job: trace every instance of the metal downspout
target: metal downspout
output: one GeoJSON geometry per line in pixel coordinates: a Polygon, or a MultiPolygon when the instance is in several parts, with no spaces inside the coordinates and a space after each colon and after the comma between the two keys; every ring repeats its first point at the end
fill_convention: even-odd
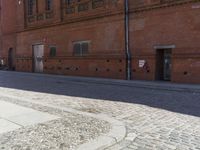
{"type": "MultiPolygon", "coordinates": [[[[3,28],[2,17],[3,19],[2,10],[2,6],[3,8],[2,4],[2,0],[0,0],[0,61],[4,60],[3,59],[2,52],[3,54],[3,28]]],[[[0,63],[1,65],[1,61],[0,63]]]]}
{"type": "Polygon", "coordinates": [[[129,47],[129,1],[127,0],[125,0],[125,41],[126,57],[126,66],[127,76],[127,80],[131,80],[131,53],[129,47]]]}

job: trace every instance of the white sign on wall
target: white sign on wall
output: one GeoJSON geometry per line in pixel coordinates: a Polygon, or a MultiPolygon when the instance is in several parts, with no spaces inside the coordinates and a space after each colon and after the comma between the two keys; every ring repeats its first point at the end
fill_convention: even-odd
{"type": "Polygon", "coordinates": [[[139,60],[139,68],[143,68],[144,66],[146,61],[144,60],[139,60]]]}

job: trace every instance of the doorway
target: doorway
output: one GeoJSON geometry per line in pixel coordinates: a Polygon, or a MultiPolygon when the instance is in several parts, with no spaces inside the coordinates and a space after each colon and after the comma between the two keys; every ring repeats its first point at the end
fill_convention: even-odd
{"type": "Polygon", "coordinates": [[[172,60],[171,58],[172,54],[172,50],[170,49],[157,49],[156,56],[156,80],[171,81],[171,72],[172,60]]]}
{"type": "Polygon", "coordinates": [[[8,69],[11,70],[15,70],[14,63],[14,52],[13,48],[9,48],[8,53],[8,69]]]}
{"type": "Polygon", "coordinates": [[[41,45],[33,45],[33,72],[38,73],[43,73],[43,65],[44,67],[43,63],[44,49],[44,45],[40,44],[41,45]]]}

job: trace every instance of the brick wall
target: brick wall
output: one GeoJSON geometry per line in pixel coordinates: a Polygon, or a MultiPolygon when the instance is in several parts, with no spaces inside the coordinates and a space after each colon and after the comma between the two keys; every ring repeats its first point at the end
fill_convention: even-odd
{"type": "Polygon", "coordinates": [[[101,19],[94,19],[89,21],[85,21],[73,23],[64,24],[46,28],[35,29],[22,32],[18,33],[17,42],[17,64],[16,69],[20,71],[32,71],[32,59],[30,59],[32,56],[32,45],[40,43],[45,45],[44,70],[45,73],[60,74],[71,75],[86,76],[90,76],[111,78],[126,79],[126,67],[124,41],[124,28],[123,15],[112,16],[101,19]],[[84,56],[77,57],[73,56],[73,41],[86,41],[88,40],[90,41],[90,46],[88,55],[84,56]],[[57,50],[56,57],[50,57],[49,55],[50,53],[49,48],[51,45],[56,46],[57,50]]]}
{"type": "Polygon", "coordinates": [[[187,4],[156,8],[152,8],[151,10],[139,10],[138,12],[130,14],[130,48],[132,53],[133,59],[132,63],[133,69],[133,79],[154,80],[156,73],[156,50],[153,46],[160,45],[175,45],[176,48],[172,49],[172,81],[175,82],[200,83],[200,78],[197,77],[200,75],[200,68],[199,64],[200,58],[200,46],[199,42],[200,38],[200,20],[199,22],[200,14],[200,3],[187,3],[187,4]],[[138,63],[139,60],[145,60],[149,63],[150,70],[148,73],[144,68],[139,68],[138,63]]]}
{"type": "MultiPolygon", "coordinates": [[[[16,44],[16,35],[17,25],[15,17],[16,10],[16,3],[13,3],[13,0],[1,0],[1,21],[0,19],[1,27],[1,34],[0,54],[0,58],[4,59],[5,62],[7,62],[7,60],[9,48],[13,48],[15,54],[16,44]]],[[[15,65],[15,60],[13,60],[13,65],[15,65]]]]}
{"type": "MultiPolygon", "coordinates": [[[[125,32],[124,23],[124,0],[114,1],[110,1],[101,7],[93,9],[92,3],[88,3],[88,11],[77,12],[79,4],[74,5],[76,12],[69,14],[66,13],[67,6],[63,5],[58,0],[54,3],[52,12],[46,12],[44,0],[39,1],[38,10],[33,16],[28,16],[24,9],[26,5],[25,3],[18,4],[18,2],[13,4],[12,0],[1,1],[2,5],[1,21],[3,22],[1,36],[1,46],[0,57],[7,58],[8,50],[11,46],[15,49],[16,67],[17,71],[24,71],[33,72],[33,53],[32,46],[39,43],[45,45],[45,55],[43,59],[44,63],[44,73],[84,76],[88,76],[112,78],[126,79],[126,66],[125,43],[124,36],[125,32]],[[87,40],[91,41],[89,54],[81,57],[73,56],[73,42],[87,40]],[[57,54],[54,58],[49,56],[49,47],[53,45],[57,47],[57,54]]],[[[172,49],[172,82],[200,83],[200,63],[200,32],[200,3],[192,0],[178,1],[164,0],[135,0],[129,2],[130,12],[129,16],[130,38],[130,49],[132,57],[132,66],[131,70],[132,74],[132,79],[149,80],[155,80],[157,71],[156,62],[156,51],[155,46],[162,46],[173,45],[176,47],[172,49]],[[146,60],[148,67],[139,67],[139,60],[146,60]]]]}

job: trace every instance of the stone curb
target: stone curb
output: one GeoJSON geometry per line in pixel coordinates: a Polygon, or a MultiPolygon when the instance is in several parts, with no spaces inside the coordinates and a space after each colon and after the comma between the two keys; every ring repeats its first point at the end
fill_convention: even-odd
{"type": "Polygon", "coordinates": [[[112,126],[112,128],[108,134],[104,135],[101,136],[96,139],[95,139],[84,144],[79,146],[77,150],[101,150],[111,146],[121,141],[125,138],[126,134],[126,129],[123,123],[122,123],[118,121],[103,115],[100,115],[95,118],[98,119],[103,120],[109,122],[112,126]]]}
{"type": "Polygon", "coordinates": [[[40,105],[51,108],[59,109],[63,111],[64,111],[81,115],[83,115],[108,122],[111,124],[111,130],[106,134],[100,136],[96,139],[90,141],[81,145],[76,149],[79,150],[101,150],[114,145],[119,142],[123,140],[126,136],[126,128],[123,122],[121,122],[104,114],[94,114],[86,112],[79,111],[71,108],[56,106],[49,104],[43,104],[39,102],[36,102],[32,100],[28,100],[24,98],[20,98],[15,96],[10,96],[0,93],[1,96],[18,100],[40,105]]]}

